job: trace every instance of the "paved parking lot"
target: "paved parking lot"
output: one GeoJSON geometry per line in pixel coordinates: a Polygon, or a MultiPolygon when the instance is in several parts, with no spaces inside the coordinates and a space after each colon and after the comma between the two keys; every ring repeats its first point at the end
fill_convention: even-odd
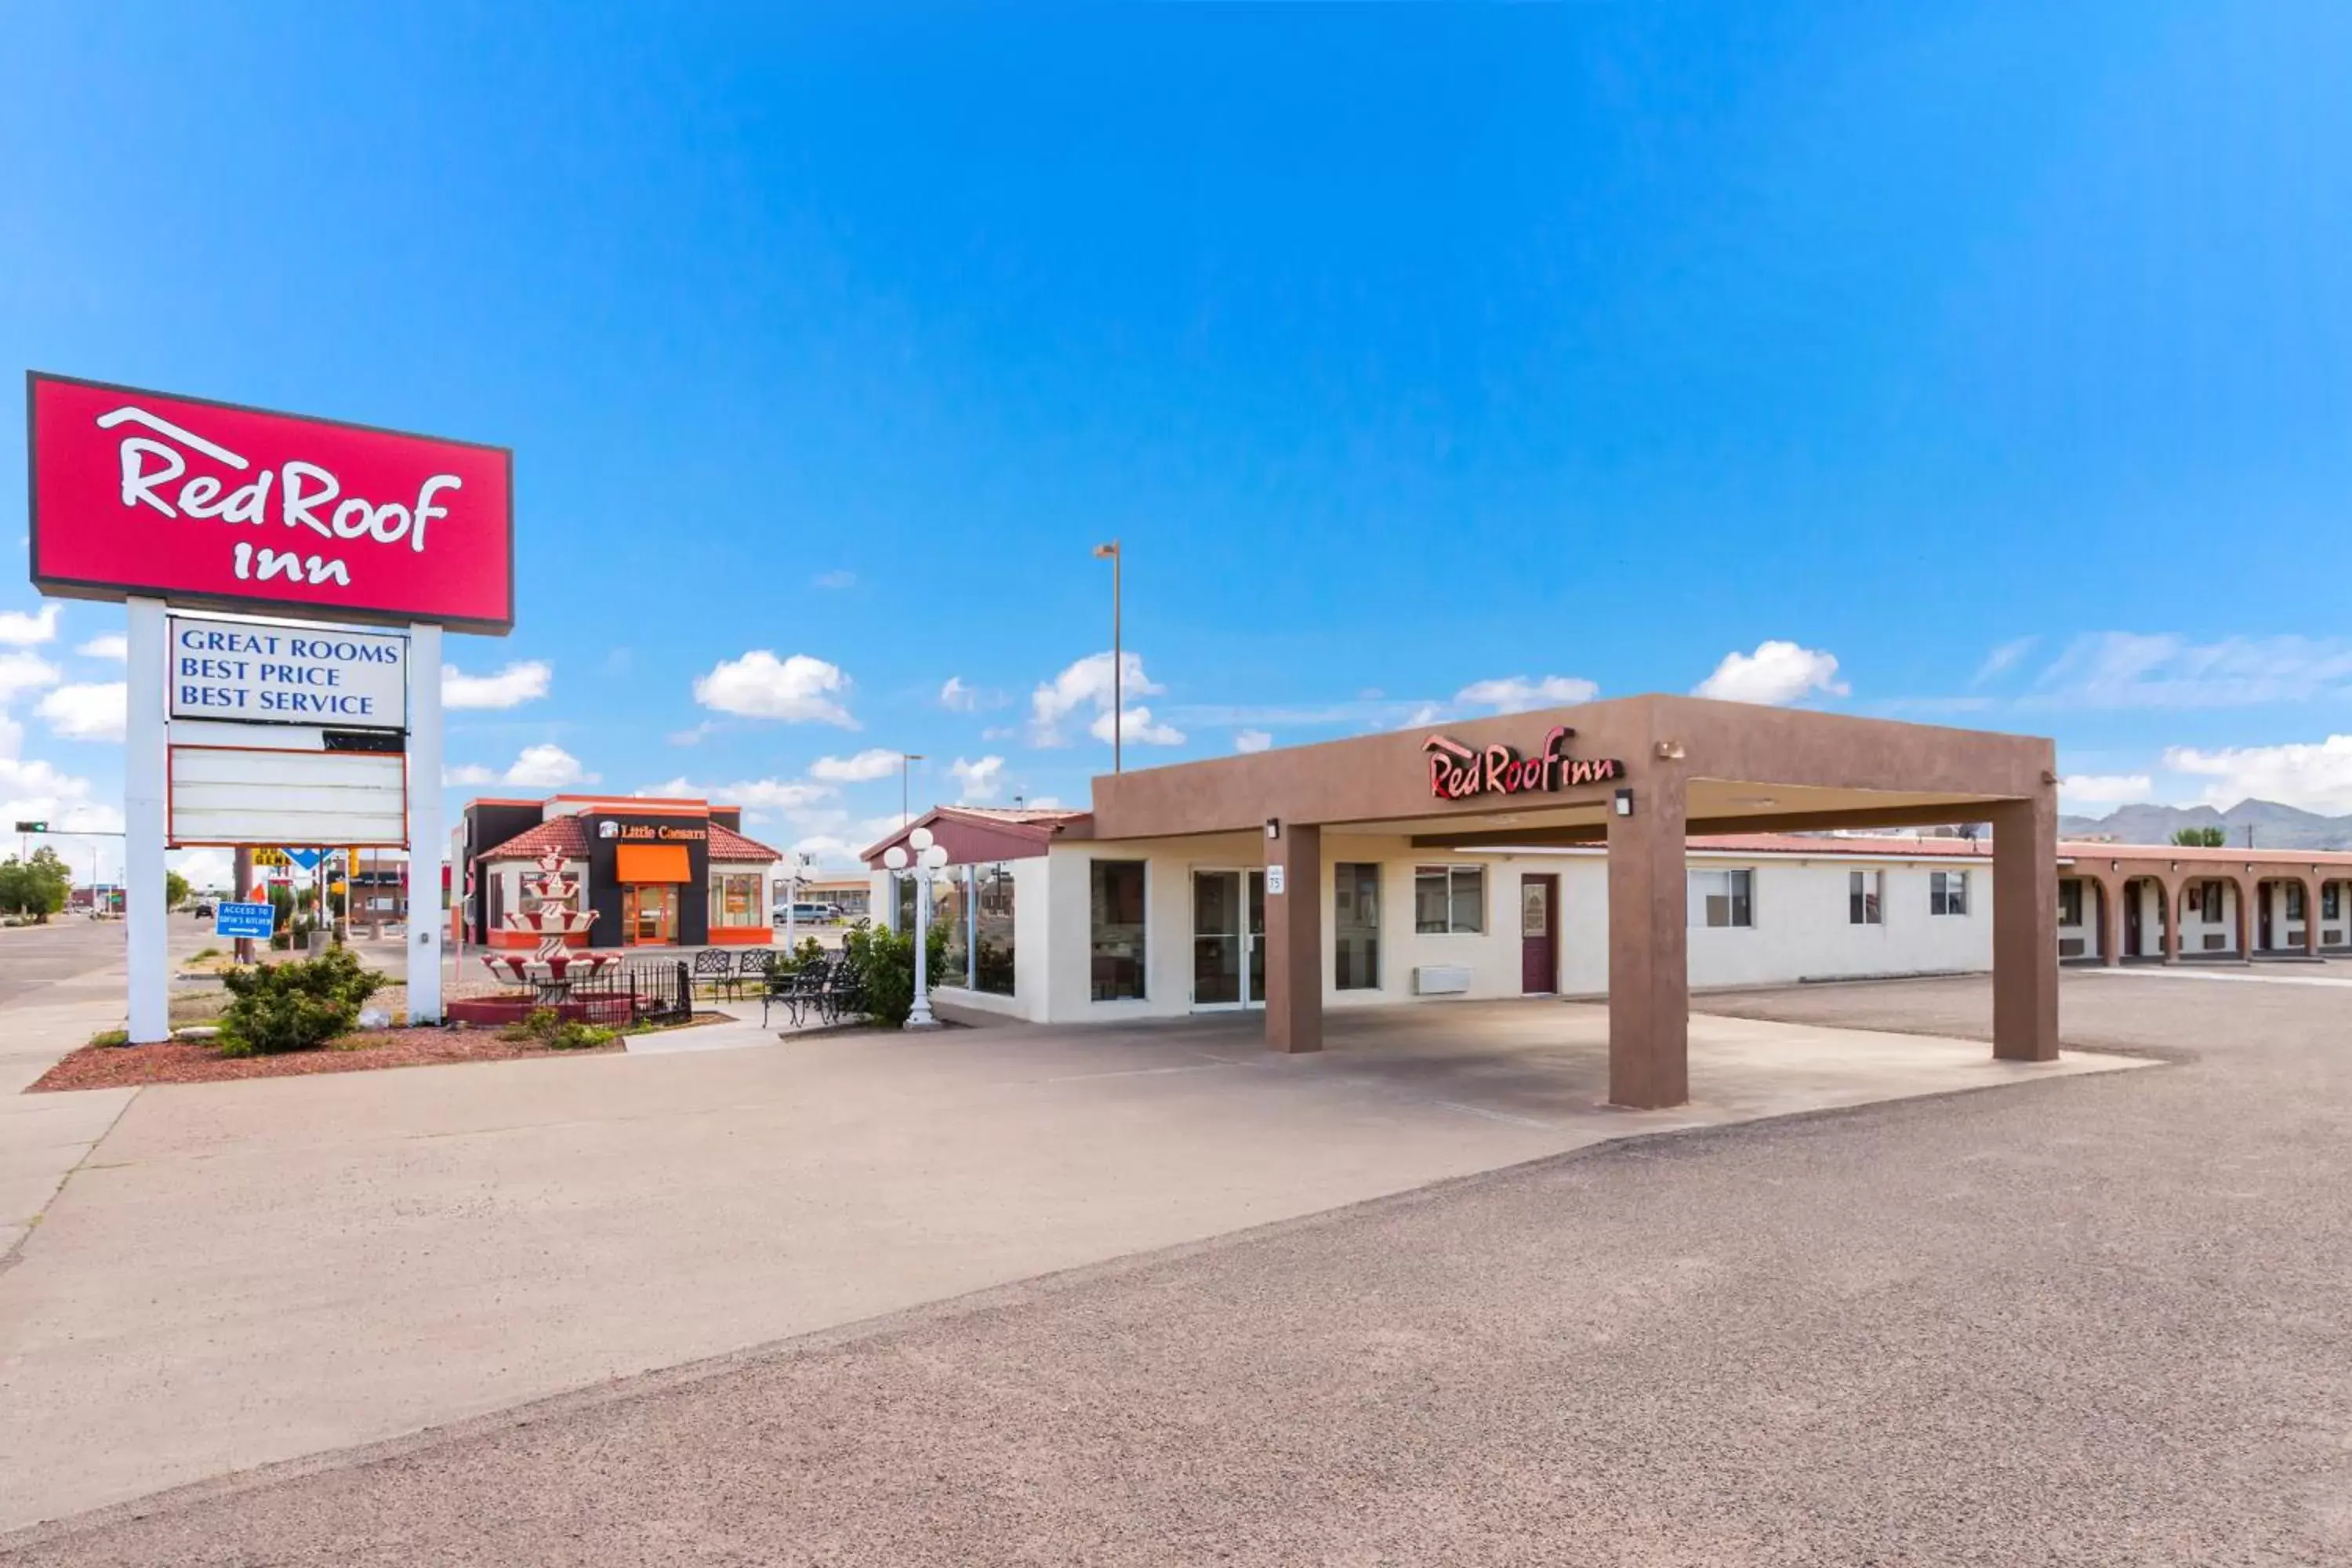
{"type": "Polygon", "coordinates": [[[1729,1020],[1701,1020],[1693,1050],[1697,1102],[1674,1113],[1605,1110],[1605,1013],[1595,1007],[1533,1002],[1392,1009],[1349,1016],[1318,1058],[1269,1057],[1252,1017],[1228,1016],[1123,1029],[996,1027],[929,1037],[851,1037],[692,1055],[606,1057],[142,1089],[120,1111],[0,1282],[0,1525],[57,1515],[236,1468],[411,1431],[530,1399],[1151,1248],[1184,1244],[1643,1131],[2039,1079],[2125,1065],[2081,1056],[2052,1067],[1994,1063],[1981,1044],[1729,1020]]]}
{"type": "MultiPolygon", "coordinates": [[[[2306,987],[2070,975],[2063,994],[2069,1036],[2163,1056],[2151,1068],[1605,1145],[1188,1247],[1044,1279],[181,1498],[22,1543],[23,1561],[74,1563],[740,1562],[743,1563],[2322,1563],[2352,1558],[2352,1046],[2335,992],[2306,987]]],[[[1990,1014],[1979,980],[1713,996],[1709,1007],[1872,1027],[1958,1029],[1990,1014]]]]}

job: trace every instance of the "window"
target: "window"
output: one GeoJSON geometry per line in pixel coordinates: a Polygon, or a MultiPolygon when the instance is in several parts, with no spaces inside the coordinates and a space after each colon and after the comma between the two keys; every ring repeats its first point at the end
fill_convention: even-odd
{"type": "Polygon", "coordinates": [[[1475,934],[1484,931],[1485,880],[1483,866],[1423,866],[1415,868],[1415,930],[1422,933],[1475,934]]]}
{"type": "Polygon", "coordinates": [[[929,976],[931,984],[965,987],[970,980],[971,954],[970,867],[951,867],[945,871],[949,881],[945,887],[935,886],[932,896],[932,927],[942,933],[943,945],[938,972],[929,976]]]}
{"type": "Polygon", "coordinates": [[[763,927],[771,923],[771,916],[764,905],[762,873],[722,873],[710,878],[709,925],[713,929],[725,928],[763,927]]]}
{"type": "Polygon", "coordinates": [[[2059,923],[2065,926],[2080,926],[2083,922],[2083,888],[2080,879],[2062,879],[2059,884],[2059,902],[2058,912],[2059,923]]]}
{"type": "Polygon", "coordinates": [[[971,868],[974,891],[972,987],[982,992],[1010,996],[1015,990],[1014,949],[1014,868],[1009,863],[998,862],[971,868]]]}
{"type": "Polygon", "coordinates": [[[1934,916],[1966,916],[1969,912],[1969,872],[1935,871],[1930,873],[1930,914],[1934,916]]]}
{"type": "Polygon", "coordinates": [[[1093,860],[1090,864],[1090,994],[1093,1001],[1140,999],[1146,997],[1146,863],[1139,861],[1093,860]]]}
{"type": "Polygon", "coordinates": [[[1380,984],[1378,946],[1380,865],[1366,863],[1339,863],[1335,869],[1335,988],[1339,990],[1377,989],[1380,984]]]}
{"type": "Polygon", "coordinates": [[[1856,926],[1882,924],[1884,871],[1853,871],[1849,877],[1849,923],[1856,926]]]}
{"type": "MultiPolygon", "coordinates": [[[[2203,883],[2190,883],[2184,889],[2182,904],[2184,916],[2201,915],[2203,911],[2203,883]]],[[[2214,912],[2217,919],[2221,910],[2217,903],[2214,912]]]]}
{"type": "Polygon", "coordinates": [[[1687,923],[1693,927],[1730,928],[1753,928],[1753,869],[1732,870],[1695,870],[1687,873],[1687,923]]]}
{"type": "Polygon", "coordinates": [[[2326,920],[2340,919],[2341,913],[2341,884],[2331,882],[2323,885],[2321,895],[2322,918],[2326,920]]]}
{"type": "Polygon", "coordinates": [[[2290,921],[2299,921],[2304,920],[2305,904],[2305,890],[2300,883],[2285,883],[2285,918],[2290,921]]]}

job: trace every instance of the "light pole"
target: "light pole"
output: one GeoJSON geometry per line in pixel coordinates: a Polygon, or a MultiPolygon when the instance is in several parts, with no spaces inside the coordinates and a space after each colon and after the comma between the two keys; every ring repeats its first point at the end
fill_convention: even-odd
{"type": "Polygon", "coordinates": [[[796,929],[795,922],[797,898],[804,871],[814,863],[814,856],[805,852],[796,852],[793,858],[792,868],[787,876],[787,914],[785,948],[788,954],[796,950],[796,929]]]}
{"type": "Polygon", "coordinates": [[[928,933],[929,922],[930,885],[934,875],[947,864],[948,853],[945,847],[935,842],[929,828],[918,828],[908,835],[908,846],[894,846],[885,854],[885,866],[894,872],[904,872],[913,866],[918,893],[913,945],[914,996],[910,1013],[903,1027],[908,1030],[929,1030],[940,1026],[929,1005],[928,966],[928,933]]]}
{"type": "Polygon", "coordinates": [[[925,760],[925,754],[901,752],[902,793],[902,831],[911,819],[909,788],[909,771],[911,761],[925,760]]]}
{"type": "Polygon", "coordinates": [[[1096,558],[1109,558],[1113,567],[1113,715],[1114,773],[1121,772],[1123,750],[1123,665],[1121,630],[1121,584],[1123,555],[1120,542],[1116,539],[1094,549],[1096,558]]]}

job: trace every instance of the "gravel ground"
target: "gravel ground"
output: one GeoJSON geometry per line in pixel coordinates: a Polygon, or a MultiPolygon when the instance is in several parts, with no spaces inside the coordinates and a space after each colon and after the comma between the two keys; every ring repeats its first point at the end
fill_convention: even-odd
{"type": "Polygon", "coordinates": [[[618,1051],[625,1047],[620,1040],[575,1051],[554,1051],[534,1041],[508,1041],[495,1029],[452,1030],[434,1026],[367,1031],[313,1050],[241,1058],[222,1057],[208,1042],[173,1041],[138,1047],[84,1047],[63,1058],[26,1089],[26,1093],[243,1079],[618,1051]]]}
{"type": "MultiPolygon", "coordinates": [[[[1612,1145],[1185,1250],[1064,1277],[358,1453],[156,1500],[21,1540],[19,1561],[82,1563],[2304,1563],[2352,1562],[2352,1058],[2341,995],[2308,988],[2069,976],[2068,1034],[2173,1056],[2167,1067],[1612,1145]]],[[[1987,1005],[1980,981],[1706,998],[1711,1011],[1812,1009],[1826,1021],[1953,1028],[1987,1005]]]]}

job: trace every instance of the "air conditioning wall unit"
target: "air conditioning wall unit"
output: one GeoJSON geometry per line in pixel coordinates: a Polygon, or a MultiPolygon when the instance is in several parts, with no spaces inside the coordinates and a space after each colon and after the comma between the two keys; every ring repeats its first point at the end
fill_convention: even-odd
{"type": "Polygon", "coordinates": [[[1467,964],[1418,965],[1413,971],[1413,994],[1423,995],[1465,994],[1470,988],[1474,971],[1467,964]]]}

